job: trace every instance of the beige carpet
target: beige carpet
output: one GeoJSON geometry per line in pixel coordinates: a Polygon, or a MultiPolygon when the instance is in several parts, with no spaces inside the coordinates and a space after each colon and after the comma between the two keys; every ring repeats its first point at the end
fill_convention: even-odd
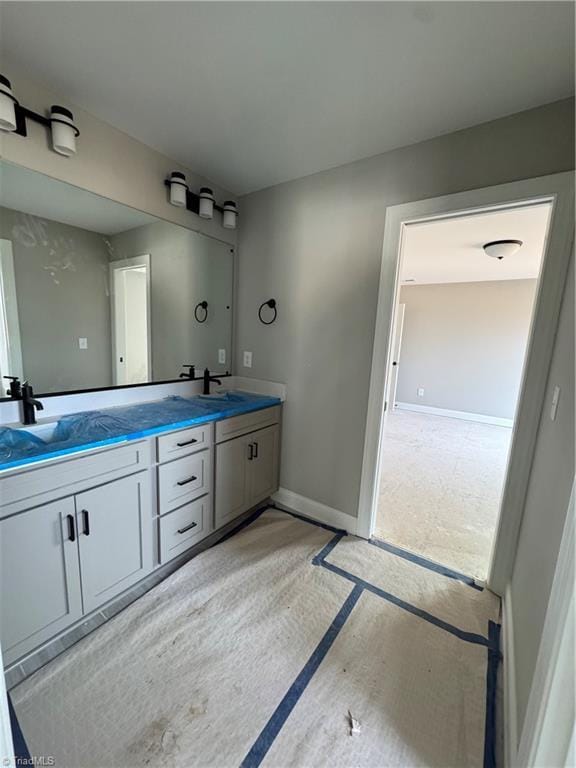
{"type": "Polygon", "coordinates": [[[380,491],[375,536],[482,580],[486,579],[497,520],[512,430],[504,427],[408,411],[397,410],[388,414],[382,452],[380,491]]]}
{"type": "Polygon", "coordinates": [[[495,637],[489,638],[488,622],[498,618],[498,601],[492,595],[432,572],[352,537],[345,537],[277,511],[268,511],[229,539],[195,558],[120,614],[10,692],[31,755],[54,755],[58,767],[183,766],[366,766],[490,766],[493,707],[485,711],[496,669],[495,637]]]}

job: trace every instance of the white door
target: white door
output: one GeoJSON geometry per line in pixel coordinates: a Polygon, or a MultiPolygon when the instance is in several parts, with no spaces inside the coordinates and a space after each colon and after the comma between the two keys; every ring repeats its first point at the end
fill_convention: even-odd
{"type": "Polygon", "coordinates": [[[110,263],[114,351],[114,363],[115,385],[134,384],[150,381],[151,376],[150,301],[150,272],[149,255],[110,263]]]}
{"type": "Polygon", "coordinates": [[[391,366],[389,380],[389,391],[387,400],[389,409],[392,410],[396,407],[396,398],[399,370],[402,337],[405,309],[405,304],[397,304],[397,309],[394,324],[392,342],[392,353],[391,366]]]}

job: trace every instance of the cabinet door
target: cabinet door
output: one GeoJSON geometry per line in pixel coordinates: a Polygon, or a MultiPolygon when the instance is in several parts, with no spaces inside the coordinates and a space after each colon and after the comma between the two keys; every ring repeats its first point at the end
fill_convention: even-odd
{"type": "Polygon", "coordinates": [[[41,506],[0,521],[0,634],[5,664],[9,664],[75,622],[82,616],[77,535],[75,525],[73,497],[41,506]]]}
{"type": "Polygon", "coordinates": [[[246,436],[249,444],[248,481],[250,506],[254,505],[273,494],[278,488],[278,480],[279,428],[277,424],[246,436]]]}
{"type": "Polygon", "coordinates": [[[245,511],[250,507],[250,499],[248,493],[247,461],[249,436],[243,436],[218,445],[216,447],[215,498],[215,513],[216,527],[220,527],[245,511]]]}
{"type": "Polygon", "coordinates": [[[151,485],[149,472],[144,472],[102,486],[75,496],[84,612],[90,612],[144,577],[152,569],[152,530],[151,485]]]}

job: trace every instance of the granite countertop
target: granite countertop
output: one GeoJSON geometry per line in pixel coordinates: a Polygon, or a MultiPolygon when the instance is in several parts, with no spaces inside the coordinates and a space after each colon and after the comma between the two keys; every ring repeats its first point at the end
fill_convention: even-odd
{"type": "Polygon", "coordinates": [[[56,421],[40,424],[27,428],[0,427],[0,471],[28,465],[48,459],[70,455],[78,452],[157,435],[166,432],[216,421],[280,404],[280,398],[237,391],[232,391],[207,396],[199,395],[190,398],[172,397],[156,401],[66,415],[56,421]]]}

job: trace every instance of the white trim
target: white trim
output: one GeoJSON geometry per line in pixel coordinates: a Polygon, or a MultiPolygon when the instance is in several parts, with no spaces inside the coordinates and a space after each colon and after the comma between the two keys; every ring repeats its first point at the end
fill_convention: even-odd
{"type": "Polygon", "coordinates": [[[503,674],[503,702],[504,706],[503,717],[504,761],[505,766],[511,766],[515,765],[518,744],[517,723],[516,676],[513,614],[510,584],[508,585],[502,600],[502,612],[503,613],[501,643],[503,674]]]}
{"type": "Polygon", "coordinates": [[[520,527],[546,385],[573,239],[574,179],[571,171],[390,207],[386,213],[377,312],[367,413],[358,514],[358,535],[368,538],[373,530],[377,508],[378,482],[380,467],[384,396],[389,360],[391,320],[399,287],[398,276],[402,242],[406,226],[417,221],[442,219],[499,209],[506,209],[550,202],[553,206],[520,391],[499,521],[488,582],[492,591],[502,595],[509,580],[520,527]]]}
{"type": "Polygon", "coordinates": [[[114,385],[118,385],[119,376],[117,346],[115,281],[117,272],[144,267],[146,268],[146,283],[147,293],[146,297],[147,305],[147,362],[148,376],[149,380],[153,380],[152,357],[152,336],[151,305],[151,287],[150,254],[143,254],[143,255],[122,260],[114,261],[109,263],[111,315],[111,326],[114,385]]]}
{"type": "Polygon", "coordinates": [[[525,717],[521,733],[516,764],[522,768],[526,766],[563,765],[567,757],[573,735],[575,712],[574,696],[575,690],[574,664],[575,532],[575,491],[573,486],[549,600],[525,717]]]}
{"type": "Polygon", "coordinates": [[[424,413],[433,415],[489,424],[512,428],[514,419],[510,419],[456,410],[445,409],[432,406],[423,405],[401,402],[397,402],[394,409],[424,413]]]}
{"type": "Polygon", "coordinates": [[[337,528],[345,530],[350,534],[356,534],[357,521],[356,518],[316,501],[281,487],[271,498],[280,506],[284,506],[290,511],[299,513],[314,520],[322,522],[337,528]]]}

